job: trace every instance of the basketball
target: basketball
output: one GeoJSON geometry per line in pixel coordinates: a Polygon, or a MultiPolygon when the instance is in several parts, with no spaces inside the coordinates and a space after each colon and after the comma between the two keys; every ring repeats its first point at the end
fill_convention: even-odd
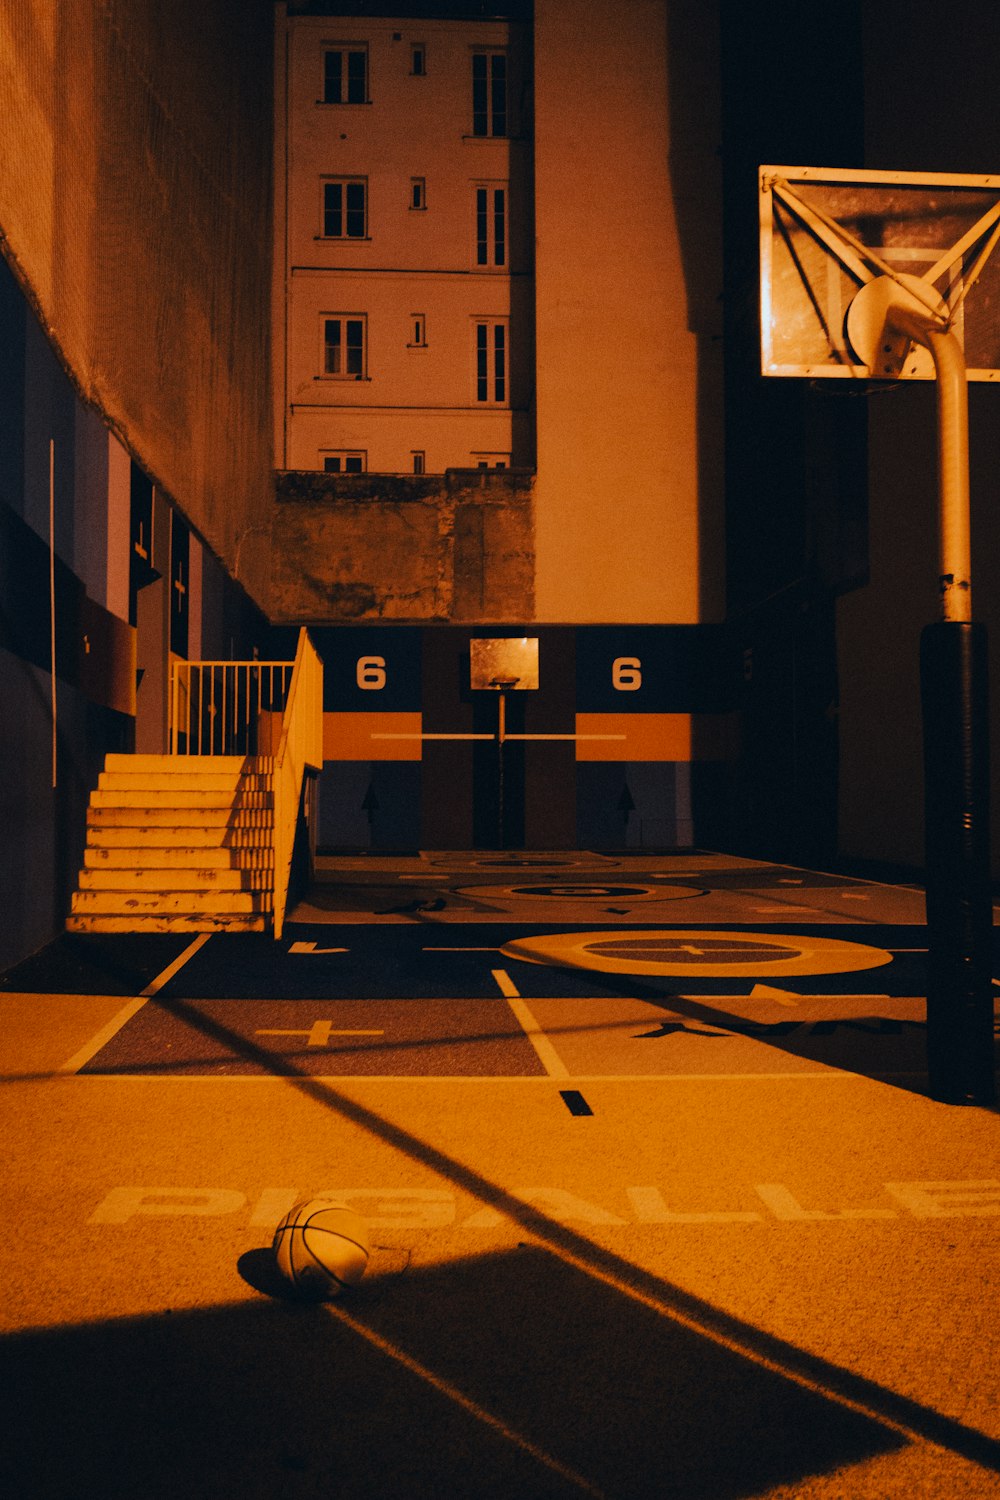
{"type": "Polygon", "coordinates": [[[312,1297],[327,1299],[337,1297],[344,1288],[360,1281],[366,1269],[369,1253],[367,1226],[362,1218],[347,1205],[334,1199],[321,1197],[302,1200],[289,1211],[276,1228],[272,1245],[278,1269],[286,1280],[299,1292],[312,1297]]]}

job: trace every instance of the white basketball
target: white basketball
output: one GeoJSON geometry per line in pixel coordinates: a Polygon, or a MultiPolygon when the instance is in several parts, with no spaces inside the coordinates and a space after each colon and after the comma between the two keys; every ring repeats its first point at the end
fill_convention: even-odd
{"type": "Polygon", "coordinates": [[[304,1199],[293,1207],[276,1228],[272,1246],[279,1271],[297,1291],[320,1298],[337,1297],[343,1289],[360,1281],[366,1269],[369,1253],[368,1228],[361,1216],[347,1205],[332,1198],[304,1199]]]}

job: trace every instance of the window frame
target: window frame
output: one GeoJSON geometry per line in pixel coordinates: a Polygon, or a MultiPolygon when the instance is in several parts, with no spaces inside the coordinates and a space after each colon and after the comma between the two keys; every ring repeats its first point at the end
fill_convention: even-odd
{"type": "MultiPolygon", "coordinates": [[[[348,42],[328,42],[321,46],[321,91],[317,103],[326,106],[355,106],[370,104],[369,61],[368,43],[348,42]],[[357,93],[357,87],[352,88],[352,73],[350,61],[351,56],[361,56],[363,60],[363,71],[361,97],[351,97],[352,92],[357,93]],[[327,59],[337,55],[341,60],[339,74],[341,98],[330,97],[332,74],[327,59]]],[[[356,75],[353,81],[356,86],[356,75]]]]}
{"type": "Polygon", "coordinates": [[[472,319],[473,337],[473,393],[476,406],[510,407],[510,356],[509,317],[476,316],[472,319]]]}
{"type": "Polygon", "coordinates": [[[362,474],[368,472],[367,463],[367,450],[343,450],[321,449],[318,454],[322,464],[321,472],[341,475],[348,474],[362,474]],[[336,469],[328,466],[333,461],[343,463],[343,467],[336,469]],[[350,467],[346,465],[354,465],[356,460],[358,466],[350,467]]]}
{"type": "Polygon", "coordinates": [[[338,381],[362,381],[368,378],[367,366],[368,348],[366,313],[353,312],[325,312],[320,314],[320,374],[317,378],[338,381]],[[329,368],[330,351],[334,346],[342,352],[341,363],[351,364],[351,348],[360,348],[359,368],[338,370],[329,368]],[[360,341],[352,343],[350,337],[350,325],[356,322],[360,327],[360,341]],[[330,325],[335,323],[341,326],[336,342],[330,340],[328,330],[330,325]]]}
{"type": "Polygon", "coordinates": [[[505,180],[477,182],[473,184],[473,266],[478,270],[492,270],[509,272],[510,249],[509,202],[509,182],[505,180]],[[503,198],[501,206],[497,208],[497,197],[503,198]]]}
{"type": "Polygon", "coordinates": [[[369,239],[368,210],[369,195],[367,177],[351,175],[346,176],[324,175],[320,182],[320,240],[336,242],[361,242],[369,239]],[[341,188],[342,199],[339,211],[343,228],[340,234],[328,230],[328,217],[333,211],[327,205],[328,188],[341,188]],[[350,234],[347,227],[353,213],[358,213],[356,208],[352,210],[348,202],[350,188],[362,188],[363,201],[361,210],[362,230],[360,234],[350,234]]]}
{"type": "Polygon", "coordinates": [[[410,178],[410,194],[409,211],[414,212],[425,212],[427,208],[427,196],[426,177],[419,177],[415,176],[410,178]],[[420,202],[416,201],[419,197],[420,202]]]}
{"type": "Polygon", "coordinates": [[[471,105],[472,137],[478,139],[503,139],[511,137],[510,114],[508,53],[506,48],[478,47],[471,52],[472,92],[471,105]]]}

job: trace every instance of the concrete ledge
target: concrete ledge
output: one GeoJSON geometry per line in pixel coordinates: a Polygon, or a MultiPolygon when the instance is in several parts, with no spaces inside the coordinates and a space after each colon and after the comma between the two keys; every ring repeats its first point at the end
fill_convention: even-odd
{"type": "Polygon", "coordinates": [[[273,552],[273,618],[278,622],[331,623],[362,619],[413,621],[530,621],[534,615],[534,472],[529,470],[450,469],[444,475],[329,474],[312,471],[280,471],[276,476],[273,552]]]}

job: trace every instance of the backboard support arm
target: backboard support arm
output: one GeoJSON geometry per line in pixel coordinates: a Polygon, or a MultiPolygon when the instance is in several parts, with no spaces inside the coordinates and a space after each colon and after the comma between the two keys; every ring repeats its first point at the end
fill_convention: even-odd
{"type": "Polygon", "coordinates": [[[992,974],[992,901],[990,885],[988,691],[985,627],[972,621],[972,605],[968,438],[968,394],[964,353],[955,333],[910,304],[889,301],[882,336],[891,345],[893,333],[923,344],[931,353],[936,373],[940,621],[924,628],[921,641],[921,682],[925,780],[924,792],[928,950],[927,999],[927,1057],[930,1094],[943,1102],[989,1104],[995,1101],[992,974]]]}

